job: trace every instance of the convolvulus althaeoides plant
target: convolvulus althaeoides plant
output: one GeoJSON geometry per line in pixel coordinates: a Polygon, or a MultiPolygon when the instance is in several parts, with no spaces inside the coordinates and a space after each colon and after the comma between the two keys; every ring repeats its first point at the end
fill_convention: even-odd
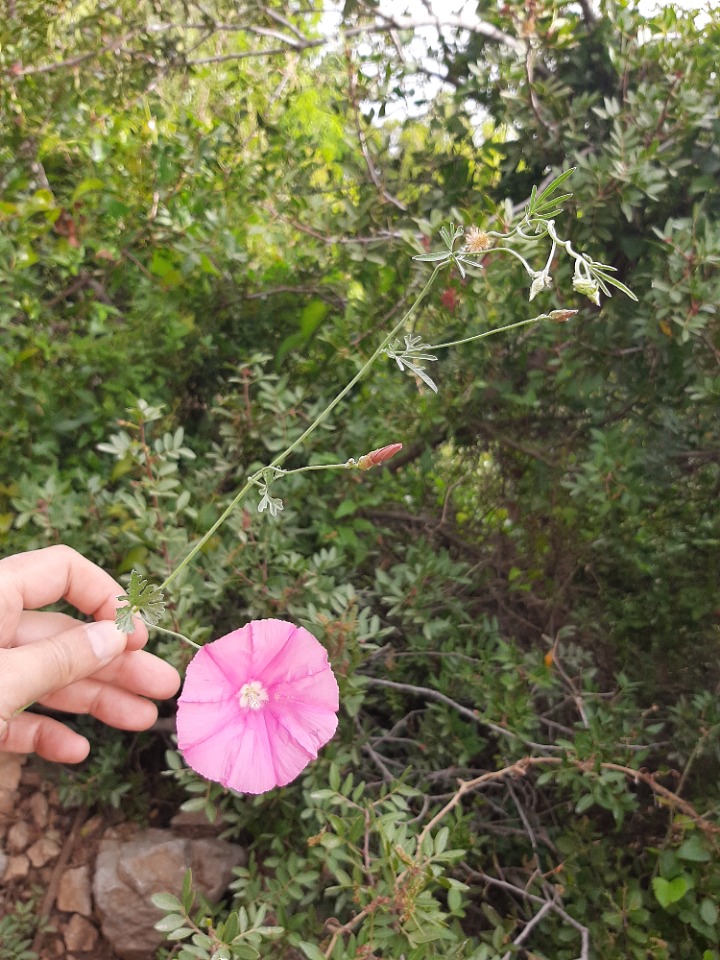
{"type": "MultiPolygon", "coordinates": [[[[293,779],[334,732],[336,722],[327,715],[337,710],[337,688],[323,654],[311,670],[306,657],[291,656],[288,648],[302,640],[310,650],[312,637],[300,637],[294,626],[270,619],[254,630],[239,630],[214,643],[200,666],[190,668],[180,707],[203,729],[184,738],[186,760],[204,776],[257,793],[293,779]],[[250,785],[237,776],[237,757],[247,757],[253,751],[273,760],[267,766],[280,771],[277,776],[255,778],[250,785]],[[199,751],[203,762],[194,765],[196,740],[206,735],[213,749],[199,751]],[[245,741],[237,731],[248,733],[245,741]],[[225,726],[233,735],[223,735],[225,726]]],[[[539,192],[534,187],[522,218],[508,233],[452,226],[441,229],[442,249],[414,257],[433,266],[432,273],[406,313],[385,336],[357,373],[298,437],[268,463],[252,473],[221,515],[159,586],[151,584],[134,570],[116,617],[119,627],[129,632],[134,616],[139,616],[150,626],[199,646],[162,625],[165,592],[252,490],[259,494],[258,510],[276,517],[283,511],[283,502],[276,490],[284,477],[306,471],[368,469],[389,459],[402,447],[396,442],[343,462],[286,469],[282,464],[328,419],[338,405],[382,357],[387,357],[437,393],[437,387],[424,365],[437,360],[437,351],[468,343],[545,320],[564,323],[578,312],[573,309],[558,309],[453,341],[430,344],[412,332],[410,324],[443,270],[456,268],[463,278],[468,270],[481,268],[479,257],[507,253],[519,261],[530,278],[529,301],[553,285],[549,271],[556,255],[563,252],[574,261],[573,289],[597,303],[601,292],[609,296],[611,285],[634,299],[630,290],[612,275],[614,269],[575,251],[569,241],[559,238],[554,218],[562,212],[562,203],[572,195],[558,192],[573,171],[568,169],[539,192]],[[530,265],[529,249],[550,246],[539,270],[530,265]]]]}

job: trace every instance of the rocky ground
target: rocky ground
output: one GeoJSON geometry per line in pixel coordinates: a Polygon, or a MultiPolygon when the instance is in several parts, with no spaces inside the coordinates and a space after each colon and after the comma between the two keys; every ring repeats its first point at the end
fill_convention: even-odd
{"type": "Polygon", "coordinates": [[[196,887],[212,900],[219,900],[232,878],[232,867],[246,860],[242,848],[209,835],[213,830],[203,816],[178,814],[166,828],[159,829],[123,822],[123,814],[115,810],[89,812],[87,808],[63,809],[56,786],[45,765],[36,760],[0,753],[0,960],[34,960],[33,954],[43,960],[153,960],[159,935],[152,928],[160,915],[150,902],[150,893],[164,890],[179,892],[185,870],[191,866],[196,887]]]}
{"type": "Polygon", "coordinates": [[[0,941],[0,957],[18,956],[27,936],[31,936],[31,950],[44,960],[120,960],[100,932],[99,920],[94,914],[91,895],[92,871],[99,843],[107,824],[100,815],[88,816],[81,810],[63,810],[58,799],[56,787],[44,778],[37,764],[19,757],[0,754],[0,920],[11,916],[22,917],[24,911],[20,905],[33,905],[25,923],[18,923],[16,944],[11,943],[7,931],[0,941]]]}

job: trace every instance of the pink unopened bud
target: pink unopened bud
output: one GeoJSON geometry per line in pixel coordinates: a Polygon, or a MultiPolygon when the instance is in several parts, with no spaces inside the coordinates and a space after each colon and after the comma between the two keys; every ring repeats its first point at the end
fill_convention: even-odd
{"type": "Polygon", "coordinates": [[[390,459],[402,449],[402,443],[393,443],[374,450],[367,454],[360,457],[358,461],[358,467],[363,470],[368,470],[390,459]]]}

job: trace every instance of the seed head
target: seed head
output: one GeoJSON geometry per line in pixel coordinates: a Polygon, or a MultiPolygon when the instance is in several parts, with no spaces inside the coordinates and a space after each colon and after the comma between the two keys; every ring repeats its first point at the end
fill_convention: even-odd
{"type": "Polygon", "coordinates": [[[473,253],[479,253],[488,250],[492,245],[492,238],[478,227],[472,226],[465,232],[465,245],[468,252],[473,253]]]}

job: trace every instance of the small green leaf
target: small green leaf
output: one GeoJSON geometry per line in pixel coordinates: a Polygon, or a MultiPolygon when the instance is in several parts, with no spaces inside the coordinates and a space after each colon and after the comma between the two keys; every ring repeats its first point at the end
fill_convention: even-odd
{"type": "Polygon", "coordinates": [[[670,905],[681,900],[689,888],[685,875],[681,875],[669,881],[661,877],[653,877],[652,884],[653,891],[660,905],[665,909],[670,905]]]}
{"type": "Polygon", "coordinates": [[[461,910],[462,904],[462,896],[459,890],[453,887],[447,892],[447,901],[449,910],[454,914],[456,914],[461,910]]]}
{"type": "Polygon", "coordinates": [[[95,178],[89,178],[80,182],[73,192],[72,195],[72,202],[75,203],[83,196],[88,193],[101,190],[104,188],[104,184],[102,180],[95,178]]]}
{"type": "Polygon", "coordinates": [[[718,919],[718,908],[712,900],[708,898],[704,898],[701,903],[700,908],[700,915],[704,922],[710,926],[714,926],[718,919]]]}
{"type": "Polygon", "coordinates": [[[182,905],[178,898],[168,893],[158,893],[151,896],[152,903],[163,911],[174,912],[178,912],[182,909],[182,905]]]}
{"type": "Polygon", "coordinates": [[[435,854],[439,855],[446,849],[450,832],[448,827],[442,827],[436,836],[434,842],[435,854]]]}
{"type": "Polygon", "coordinates": [[[682,843],[677,851],[677,855],[679,859],[692,862],[706,862],[711,859],[711,855],[704,845],[700,836],[696,832],[682,843]]]}
{"type": "Polygon", "coordinates": [[[571,166],[556,178],[544,189],[540,195],[534,198],[537,206],[548,200],[558,189],[574,172],[576,168],[571,166]]]}
{"type": "Polygon", "coordinates": [[[442,252],[430,253],[413,256],[414,260],[430,262],[436,262],[450,259],[449,254],[445,251],[442,252]]]}
{"type": "Polygon", "coordinates": [[[298,945],[305,954],[308,960],[326,960],[324,953],[315,945],[309,942],[301,941],[298,945]]]}
{"type": "Polygon", "coordinates": [[[232,955],[228,954],[228,957],[232,956],[233,960],[257,960],[260,956],[258,950],[248,944],[233,944],[232,951],[232,955]]]}
{"type": "Polygon", "coordinates": [[[127,594],[118,597],[118,601],[127,601],[127,605],[116,609],[116,626],[124,632],[131,632],[134,628],[132,618],[134,613],[139,613],[148,624],[153,625],[158,623],[164,612],[165,604],[162,591],[157,587],[152,585],[135,570],[133,569],[127,594]]]}
{"type": "Polygon", "coordinates": [[[171,932],[183,926],[186,921],[185,917],[179,914],[170,914],[155,923],[154,928],[162,932],[171,932]]]}
{"type": "Polygon", "coordinates": [[[184,875],[182,893],[182,902],[187,913],[189,913],[192,909],[195,898],[195,894],[192,887],[192,871],[188,868],[184,875]]]}

